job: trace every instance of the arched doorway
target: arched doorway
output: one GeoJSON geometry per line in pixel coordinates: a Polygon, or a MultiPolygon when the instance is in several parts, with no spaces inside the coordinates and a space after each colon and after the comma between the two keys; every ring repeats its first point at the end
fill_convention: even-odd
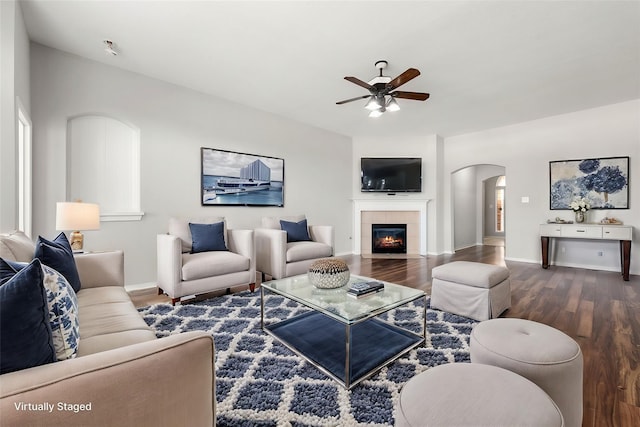
{"type": "MultiPolygon", "coordinates": [[[[498,165],[477,164],[465,167],[453,172],[451,190],[452,188],[453,238],[453,251],[484,244],[486,224],[490,222],[493,226],[497,225],[497,217],[493,212],[497,211],[495,202],[497,177],[506,176],[506,167],[498,165]],[[487,196],[486,183],[490,178],[494,178],[490,197],[487,196]]],[[[504,208],[506,199],[506,186],[501,186],[501,225],[503,230],[501,234],[501,241],[504,242],[504,227],[506,219],[506,212],[504,208]]]]}

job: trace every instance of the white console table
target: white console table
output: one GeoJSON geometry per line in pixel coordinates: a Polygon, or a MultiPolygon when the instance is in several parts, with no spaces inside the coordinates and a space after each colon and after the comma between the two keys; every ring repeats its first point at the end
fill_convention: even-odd
{"type": "Polygon", "coordinates": [[[620,242],[621,272],[624,280],[629,281],[630,258],[633,227],[621,225],[585,224],[540,224],[540,232],[542,248],[542,267],[546,270],[549,266],[549,242],[551,238],[565,238],[584,239],[607,240],[616,240],[620,242]]]}

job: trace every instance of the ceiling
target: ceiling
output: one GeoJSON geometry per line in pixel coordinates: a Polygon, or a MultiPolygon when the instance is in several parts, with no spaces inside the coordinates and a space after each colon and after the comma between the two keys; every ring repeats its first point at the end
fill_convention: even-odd
{"type": "Polygon", "coordinates": [[[27,30],[32,41],[54,48],[342,134],[358,138],[440,134],[445,137],[640,98],[640,1],[277,1],[77,1],[21,0],[27,30]],[[336,101],[367,94],[366,90],[342,78],[351,75],[367,82],[378,73],[373,64],[382,58],[390,63],[384,74],[394,77],[413,66],[423,73],[400,89],[431,93],[431,98],[425,102],[398,99],[401,111],[369,119],[364,100],[338,106],[336,101]],[[113,40],[120,55],[114,57],[104,53],[103,39],[113,40]]]}

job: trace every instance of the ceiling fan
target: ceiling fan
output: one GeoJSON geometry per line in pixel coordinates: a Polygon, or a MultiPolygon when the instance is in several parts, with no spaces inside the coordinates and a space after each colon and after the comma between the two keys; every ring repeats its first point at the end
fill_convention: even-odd
{"type": "Polygon", "coordinates": [[[395,78],[393,79],[382,74],[383,70],[388,65],[387,61],[381,60],[375,63],[375,67],[379,70],[379,75],[368,82],[365,82],[355,77],[346,76],[344,79],[369,90],[369,94],[337,102],[336,104],[340,105],[361,99],[370,98],[364,108],[371,110],[370,117],[378,117],[387,110],[392,111],[396,111],[400,109],[398,104],[396,98],[424,101],[428,99],[430,95],[428,93],[416,92],[396,91],[397,88],[420,75],[420,71],[414,68],[410,68],[395,78]]]}

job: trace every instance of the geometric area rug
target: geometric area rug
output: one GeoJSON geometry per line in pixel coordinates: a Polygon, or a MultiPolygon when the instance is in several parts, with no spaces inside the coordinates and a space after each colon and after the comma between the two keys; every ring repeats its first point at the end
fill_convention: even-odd
{"type": "MultiPolygon", "coordinates": [[[[260,292],[243,291],[194,303],[176,306],[158,304],[138,309],[142,316],[159,337],[195,330],[207,331],[213,336],[215,345],[216,423],[218,427],[269,426],[314,427],[337,426],[394,426],[396,408],[402,386],[412,377],[434,366],[456,362],[469,362],[469,336],[476,321],[449,313],[427,309],[427,339],[425,345],[418,346],[372,376],[347,390],[260,329],[260,292]]],[[[422,330],[423,298],[384,314],[381,319],[418,333],[422,330]]],[[[292,301],[277,295],[270,295],[265,304],[265,320],[279,320],[306,312],[306,308],[292,301]]],[[[426,399],[438,390],[424,390],[426,399]]]]}

